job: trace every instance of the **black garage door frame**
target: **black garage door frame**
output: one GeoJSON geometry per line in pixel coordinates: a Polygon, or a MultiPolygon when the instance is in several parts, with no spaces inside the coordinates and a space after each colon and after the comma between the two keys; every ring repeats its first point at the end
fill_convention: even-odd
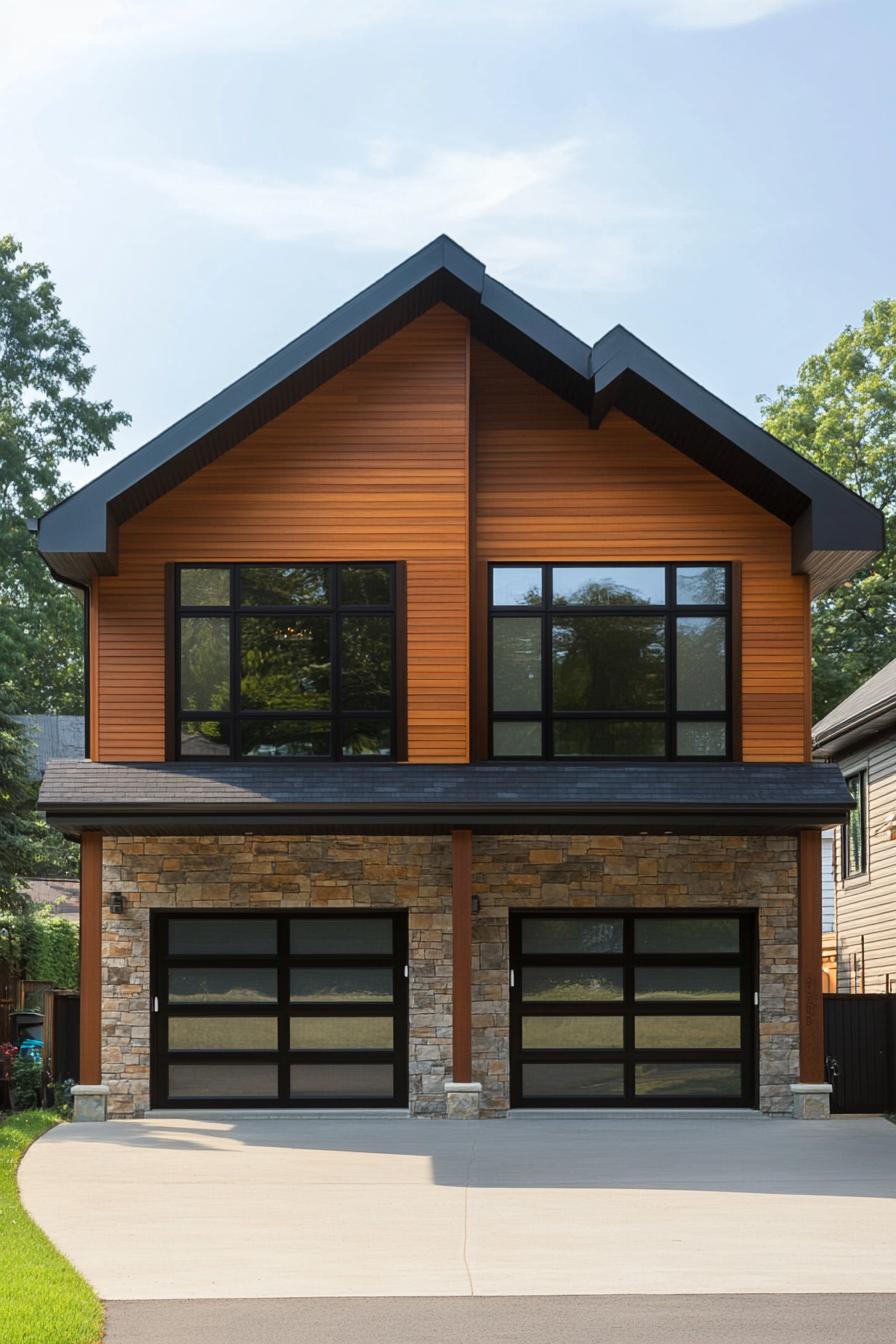
{"type": "Polygon", "coordinates": [[[756,909],[707,908],[643,909],[601,907],[575,910],[518,909],[510,912],[510,1100],[512,1108],[755,1108],[758,1104],[758,946],[756,909]],[[635,998],[635,973],[639,968],[736,968],[740,971],[739,996],[730,1000],[650,1001],[635,998]],[[737,953],[645,952],[635,949],[635,921],[660,920],[737,920],[739,927],[739,945],[737,953]],[[635,1018],[732,1016],[741,1019],[738,1049],[657,1049],[635,1048],[635,1018]],[[521,942],[524,919],[566,920],[619,920],[622,925],[621,951],[525,953],[521,942]],[[523,1049],[523,1017],[622,1017],[622,1043],[620,1048],[590,1049],[523,1049]],[[622,997],[606,1000],[549,999],[536,1001],[523,998],[523,978],[527,967],[547,967],[614,968],[622,983],[622,997]],[[741,1088],[737,1094],[716,1095],[711,1092],[638,1094],[635,1081],[637,1066],[665,1064],[740,1064],[741,1088]],[[530,1064],[604,1064],[622,1066],[623,1086],[617,1095],[600,1095],[592,1092],[581,1095],[527,1094],[524,1084],[524,1066],[530,1064]]]}
{"type": "Polygon", "coordinates": [[[404,1108],[408,1105],[408,941],[407,912],[372,908],[345,910],[317,908],[239,911],[219,910],[154,911],[150,922],[151,1031],[150,1095],[152,1108],[205,1109],[241,1109],[404,1108]],[[169,971],[181,969],[222,969],[276,972],[276,996],[267,1002],[204,1001],[171,1003],[168,995],[169,971]],[[276,1048],[244,1050],[173,1049],[169,1038],[171,1020],[193,1018],[276,1019],[276,1048]],[[171,1094],[168,1086],[170,1064],[203,1064],[228,1065],[276,1065],[277,1089],[258,1096],[171,1094]],[[290,973],[304,969],[387,969],[391,970],[392,1001],[296,1001],[290,998],[290,973]],[[391,952],[337,952],[302,954],[290,947],[293,921],[355,921],[367,917],[391,922],[391,952]],[[291,1043],[291,1025],[296,1018],[390,1018],[394,1024],[392,1049],[295,1049],[291,1043]],[[291,1096],[292,1065],[392,1065],[393,1088],[390,1095],[355,1093],[349,1096],[326,1093],[291,1096]],[[211,954],[175,953],[169,949],[169,930],[174,921],[226,921],[233,924],[233,950],[211,954]],[[246,924],[261,920],[273,921],[276,927],[276,950],[260,955],[245,951],[246,924]]]}

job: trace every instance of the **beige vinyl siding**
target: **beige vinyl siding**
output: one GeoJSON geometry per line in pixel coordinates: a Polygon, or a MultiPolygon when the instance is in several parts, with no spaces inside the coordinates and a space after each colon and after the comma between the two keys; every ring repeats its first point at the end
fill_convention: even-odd
{"type": "Polygon", "coordinates": [[[836,832],[832,829],[823,833],[822,838],[822,929],[823,933],[832,933],[835,929],[835,860],[834,856],[836,832]]]}
{"type": "Polygon", "coordinates": [[[887,975],[891,975],[891,986],[896,990],[896,843],[890,836],[896,813],[896,738],[888,738],[837,762],[847,778],[863,769],[867,771],[867,786],[866,871],[862,874],[843,880],[843,830],[838,828],[835,841],[836,923],[838,965],[838,992],[862,992],[862,939],[864,935],[864,988],[867,993],[885,992],[887,975]]]}

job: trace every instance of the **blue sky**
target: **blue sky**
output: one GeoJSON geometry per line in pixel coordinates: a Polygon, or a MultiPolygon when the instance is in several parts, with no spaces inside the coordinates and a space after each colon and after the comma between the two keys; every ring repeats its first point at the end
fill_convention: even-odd
{"type": "MultiPolygon", "coordinates": [[[[134,416],[114,455],[134,449],[443,230],[478,255],[493,273],[588,342],[620,321],[714,391],[755,418],[755,394],[773,390],[876,298],[896,294],[896,176],[894,170],[896,7],[886,0],[465,0],[440,5],[405,0],[36,0],[16,6],[5,0],[0,73],[0,225],[51,266],[68,316],[85,331],[98,370],[94,390],[134,416]]],[[[71,475],[78,485],[109,464],[111,456],[71,475]]]]}

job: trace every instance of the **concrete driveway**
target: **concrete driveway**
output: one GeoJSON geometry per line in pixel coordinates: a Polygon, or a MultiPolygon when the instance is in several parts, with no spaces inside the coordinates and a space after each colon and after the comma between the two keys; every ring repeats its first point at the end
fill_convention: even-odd
{"type": "Polygon", "coordinates": [[[573,1116],[465,1123],[398,1119],[163,1119],[58,1127],[32,1146],[19,1172],[26,1208],[106,1300],[508,1296],[528,1295],[893,1293],[896,1289],[896,1127],[879,1118],[840,1118],[827,1123],[804,1123],[755,1117],[573,1116]]]}

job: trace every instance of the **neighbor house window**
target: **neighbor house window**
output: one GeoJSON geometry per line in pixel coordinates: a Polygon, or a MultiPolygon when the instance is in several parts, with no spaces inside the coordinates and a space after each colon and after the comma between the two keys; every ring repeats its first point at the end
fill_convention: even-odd
{"type": "Polygon", "coordinates": [[[730,755],[730,579],[728,565],[516,565],[492,565],[490,577],[490,691],[491,755],[497,758],[599,759],[612,758],[724,759],[730,755]]]}
{"type": "Polygon", "coordinates": [[[176,603],[175,651],[177,753],[182,757],[294,758],[321,759],[387,758],[393,755],[395,727],[395,567],[389,564],[261,565],[178,566],[175,573],[176,603]]]}
{"type": "Polygon", "coordinates": [[[843,860],[843,874],[847,878],[862,874],[867,870],[867,845],[866,841],[867,819],[867,771],[859,771],[847,777],[846,784],[854,800],[855,804],[843,829],[842,838],[843,860]]]}

